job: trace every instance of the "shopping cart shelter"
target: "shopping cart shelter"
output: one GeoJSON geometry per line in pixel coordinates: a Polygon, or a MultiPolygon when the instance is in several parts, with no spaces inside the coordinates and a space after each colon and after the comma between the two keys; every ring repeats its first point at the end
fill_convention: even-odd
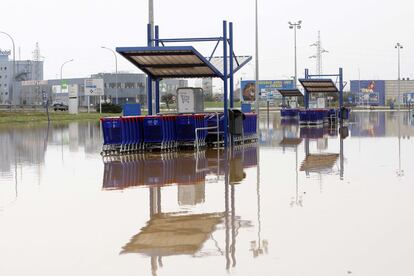
{"type": "MultiPolygon", "coordinates": [[[[234,108],[234,74],[252,60],[252,56],[237,56],[234,51],[233,24],[223,21],[222,34],[216,37],[178,38],[159,38],[159,26],[155,26],[153,37],[151,25],[147,25],[147,46],[139,47],[117,47],[115,51],[147,74],[147,96],[148,116],[142,116],[134,118],[112,118],[102,119],[104,135],[104,151],[145,151],[156,149],[166,150],[187,147],[197,148],[213,144],[218,147],[227,147],[236,143],[250,142],[256,139],[257,117],[254,113],[244,114],[234,108]],[[160,80],[169,78],[217,78],[223,81],[224,107],[222,112],[209,113],[195,109],[183,112],[179,108],[175,114],[160,114],[160,80]],[[208,56],[203,55],[191,44],[215,42],[215,46],[208,56]],[[174,46],[173,43],[189,43],[184,46],[174,46]],[[223,55],[216,55],[221,47],[223,55]],[[155,99],[153,97],[153,88],[155,88],[155,99]],[[152,107],[155,100],[155,108],[152,107]]],[[[198,101],[198,97],[184,93],[183,99],[198,101]]],[[[177,102],[181,98],[177,90],[177,102]]],[[[196,95],[197,91],[190,91],[196,95]]]]}
{"type": "MultiPolygon", "coordinates": [[[[337,124],[338,122],[342,123],[349,119],[349,114],[350,110],[344,107],[343,94],[344,87],[345,87],[343,79],[343,69],[340,67],[338,74],[313,75],[309,74],[309,70],[305,69],[305,78],[299,79],[299,81],[303,88],[304,94],[297,89],[285,90],[278,91],[282,94],[283,98],[290,97],[304,97],[304,109],[284,108],[281,112],[281,117],[298,118],[301,125],[330,125],[337,124]],[[310,108],[310,96],[311,94],[338,95],[339,108],[326,108],[326,106],[317,108],[310,108]],[[338,78],[336,82],[332,81],[334,77],[338,78]],[[336,83],[340,84],[338,89],[336,83]]],[[[326,105],[324,101],[322,105],[326,105]]]]}

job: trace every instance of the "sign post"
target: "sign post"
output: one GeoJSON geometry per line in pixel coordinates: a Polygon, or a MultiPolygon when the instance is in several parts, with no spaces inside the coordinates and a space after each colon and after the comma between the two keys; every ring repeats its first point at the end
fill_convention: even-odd
{"type": "Polygon", "coordinates": [[[104,94],[104,80],[102,79],[85,79],[84,87],[85,91],[85,96],[88,96],[88,114],[90,111],[90,96],[99,96],[100,112],[101,114],[101,98],[104,94]]]}
{"type": "Polygon", "coordinates": [[[72,84],[74,85],[69,85],[68,90],[69,101],[68,106],[69,114],[78,114],[78,85],[76,84],[72,84]]]}

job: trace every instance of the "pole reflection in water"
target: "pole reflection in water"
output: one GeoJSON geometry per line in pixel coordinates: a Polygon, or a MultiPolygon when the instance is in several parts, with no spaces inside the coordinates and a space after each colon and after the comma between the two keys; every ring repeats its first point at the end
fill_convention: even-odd
{"type": "Polygon", "coordinates": [[[323,127],[319,128],[301,128],[301,138],[305,138],[305,158],[300,167],[300,171],[304,171],[308,177],[310,173],[325,174],[330,174],[334,173],[334,167],[339,158],[339,173],[341,180],[343,180],[344,172],[344,147],[343,142],[348,136],[348,128],[340,125],[338,134],[338,127],[328,128],[323,127]],[[333,137],[337,137],[339,133],[340,153],[333,153],[325,152],[326,146],[323,148],[319,148],[319,153],[311,153],[310,148],[310,143],[313,141],[317,142],[330,136],[333,137]]]}
{"type": "Polygon", "coordinates": [[[398,124],[398,163],[399,163],[397,172],[397,176],[399,177],[403,177],[404,175],[404,170],[402,170],[401,161],[401,116],[402,116],[401,112],[398,112],[397,116],[398,124]]]}
{"type": "MultiPolygon", "coordinates": [[[[269,134],[263,136],[270,137],[280,137],[277,147],[282,149],[284,153],[290,149],[294,150],[295,158],[295,195],[291,197],[290,206],[292,207],[296,206],[303,207],[303,193],[300,193],[299,172],[304,172],[306,177],[310,177],[312,173],[317,175],[321,185],[320,189],[322,193],[322,179],[324,175],[339,174],[340,180],[344,179],[345,164],[344,151],[344,141],[349,135],[349,128],[342,125],[327,127],[305,127],[299,126],[298,122],[294,120],[282,120],[279,130],[280,136],[276,134],[271,135],[269,134]],[[330,140],[336,140],[339,136],[339,153],[328,152],[328,144],[330,140]],[[299,167],[299,147],[303,144],[304,152],[304,159],[299,167]],[[317,152],[310,149],[316,146],[317,152]]],[[[262,143],[266,145],[274,145],[274,142],[266,141],[262,143]]]]}
{"type": "Polygon", "coordinates": [[[224,257],[226,270],[236,266],[236,242],[239,228],[252,227],[251,222],[243,220],[237,216],[236,203],[237,186],[247,177],[245,169],[257,167],[257,145],[242,146],[230,151],[222,151],[210,150],[199,153],[181,153],[147,154],[112,157],[104,157],[104,173],[103,190],[119,190],[137,187],[148,187],[150,200],[149,213],[149,220],[146,224],[122,249],[121,254],[137,253],[151,258],[151,266],[152,274],[156,275],[158,270],[162,265],[162,257],[181,255],[201,256],[205,257],[218,255],[224,257]],[[199,213],[186,208],[184,212],[169,212],[161,209],[162,201],[161,195],[163,187],[177,185],[177,200],[179,206],[198,205],[206,203],[205,193],[206,185],[214,185],[212,178],[217,183],[223,183],[224,204],[223,209],[205,213],[199,213]],[[204,252],[203,247],[208,240],[214,243],[216,250],[212,253],[210,249],[204,252]],[[220,240],[225,242],[220,246],[220,240]]]}

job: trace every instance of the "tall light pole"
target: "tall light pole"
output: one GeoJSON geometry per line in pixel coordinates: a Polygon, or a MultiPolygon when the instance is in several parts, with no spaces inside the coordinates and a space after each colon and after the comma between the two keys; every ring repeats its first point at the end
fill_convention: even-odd
{"type": "MultiPolygon", "coordinates": [[[[154,5],[153,0],[149,0],[149,23],[151,26],[151,39],[154,39],[154,5]]],[[[152,46],[153,46],[154,41],[151,42],[152,46]]]]}
{"type": "Polygon", "coordinates": [[[65,62],[61,65],[60,72],[60,81],[61,89],[62,89],[63,73],[63,69],[64,65],[70,62],[73,62],[74,60],[75,59],[70,59],[72,60],[69,60],[65,62]]]}
{"type": "Polygon", "coordinates": [[[294,30],[294,69],[295,71],[294,84],[295,89],[297,86],[297,36],[296,34],[298,29],[302,29],[301,28],[302,21],[300,20],[297,22],[288,22],[289,26],[289,28],[294,30]]]}
{"type": "Polygon", "coordinates": [[[114,54],[115,60],[115,87],[116,101],[117,106],[118,104],[118,69],[117,56],[115,51],[109,48],[102,46],[100,47],[103,49],[105,49],[110,51],[114,54]]]}
{"type": "Polygon", "coordinates": [[[1,31],[0,30],[0,34],[3,34],[7,36],[11,39],[13,48],[13,70],[12,87],[12,92],[10,96],[11,100],[11,104],[13,103],[14,93],[14,87],[16,74],[16,70],[15,47],[15,43],[13,37],[9,34],[5,32],[1,31]]]}
{"type": "Polygon", "coordinates": [[[259,108],[259,92],[260,94],[259,87],[259,38],[258,17],[258,0],[255,0],[255,108],[257,115],[257,132],[258,134],[259,126],[260,115],[259,108]]]}
{"type": "MultiPolygon", "coordinates": [[[[150,46],[153,47],[155,46],[154,37],[155,39],[155,34],[154,7],[154,0],[148,0],[148,16],[149,14],[148,20],[148,24],[150,24],[150,34],[151,42],[150,46]]],[[[155,94],[155,85],[154,81],[151,81],[151,97],[152,101],[148,104],[151,104],[151,109],[154,110],[156,109],[154,105],[155,94]]]]}
{"type": "Polygon", "coordinates": [[[400,43],[397,43],[395,47],[397,49],[398,53],[398,100],[397,98],[398,104],[398,111],[400,111],[400,88],[401,90],[400,83],[401,79],[400,70],[400,50],[404,48],[403,47],[400,43]]]}

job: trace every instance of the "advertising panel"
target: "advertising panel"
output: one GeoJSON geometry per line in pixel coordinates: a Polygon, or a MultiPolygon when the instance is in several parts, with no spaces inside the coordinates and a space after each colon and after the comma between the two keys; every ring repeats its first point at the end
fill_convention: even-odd
{"type": "Polygon", "coordinates": [[[404,104],[412,104],[410,105],[414,104],[414,92],[408,92],[410,93],[405,93],[403,96],[403,100],[404,104]]]}
{"type": "MultiPolygon", "coordinates": [[[[262,99],[273,100],[282,98],[281,94],[276,90],[281,89],[294,89],[294,80],[259,80],[259,94],[262,99]]],[[[241,99],[245,102],[251,102],[255,101],[255,96],[256,92],[255,85],[255,80],[247,80],[245,81],[241,81],[241,99]]]]}
{"type": "Polygon", "coordinates": [[[351,80],[351,93],[354,104],[362,105],[385,106],[385,80],[365,80],[359,81],[351,80]]]}
{"type": "Polygon", "coordinates": [[[195,108],[195,102],[194,91],[190,89],[179,89],[177,92],[177,98],[178,112],[181,113],[189,113],[194,112],[195,108]]]}

